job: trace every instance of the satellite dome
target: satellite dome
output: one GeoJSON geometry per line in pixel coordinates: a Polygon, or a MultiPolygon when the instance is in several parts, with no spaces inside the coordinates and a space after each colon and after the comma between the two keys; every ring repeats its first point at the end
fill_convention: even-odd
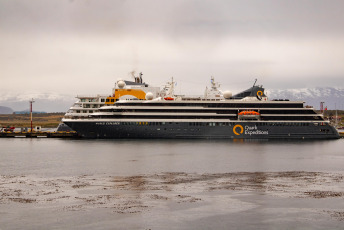
{"type": "Polygon", "coordinates": [[[232,92],[230,91],[225,91],[223,94],[224,98],[226,99],[230,99],[232,96],[232,92]]]}
{"type": "Polygon", "coordinates": [[[123,80],[119,80],[117,83],[118,87],[120,88],[124,88],[126,84],[125,83],[123,80]]]}
{"type": "Polygon", "coordinates": [[[152,100],[153,98],[153,93],[149,92],[146,94],[146,100],[152,100]]]}

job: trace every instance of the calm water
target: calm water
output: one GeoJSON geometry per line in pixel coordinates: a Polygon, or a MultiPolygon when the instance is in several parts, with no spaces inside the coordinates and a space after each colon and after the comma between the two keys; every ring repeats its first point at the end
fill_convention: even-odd
{"type": "Polygon", "coordinates": [[[46,176],[72,176],[76,175],[106,173],[113,175],[128,175],[147,174],[163,172],[212,173],[268,171],[319,171],[323,172],[332,171],[344,171],[344,139],[328,141],[249,141],[245,142],[237,141],[215,141],[189,140],[185,141],[171,140],[153,140],[149,141],[131,140],[77,140],[47,139],[41,138],[35,139],[15,138],[13,139],[0,139],[0,174],[13,175],[32,174],[46,176]]]}
{"type": "MultiPolygon", "coordinates": [[[[322,189],[328,191],[344,192],[343,180],[337,176],[344,175],[344,139],[328,141],[241,141],[219,140],[213,141],[199,140],[72,140],[39,138],[35,139],[15,138],[11,139],[0,139],[0,168],[2,196],[0,203],[0,229],[47,229],[87,229],[221,229],[343,229],[344,223],[343,195],[322,198],[298,197],[299,192],[289,189],[292,178],[282,178],[280,187],[288,185],[288,190],[278,190],[274,183],[271,192],[248,186],[230,190],[222,189],[215,190],[211,187],[215,183],[220,184],[229,179],[221,177],[211,182],[204,179],[200,179],[166,188],[166,176],[194,178],[206,174],[221,174],[241,172],[266,172],[270,173],[264,183],[278,180],[279,172],[301,171],[323,173],[304,186],[300,185],[299,189],[303,191],[322,189]],[[111,191],[121,197],[112,201],[117,205],[115,210],[104,206],[106,202],[96,203],[92,206],[77,203],[75,194],[87,197],[99,197],[106,191],[105,184],[128,179],[132,185],[134,176],[142,179],[146,184],[163,185],[160,189],[136,187],[127,187],[111,191]],[[141,209],[134,212],[119,212],[118,208],[130,202],[136,203],[132,206],[141,209]],[[48,197],[52,192],[50,185],[46,185],[47,181],[53,181],[58,191],[56,197],[48,197]],[[22,202],[21,198],[35,196],[34,202],[22,202]],[[88,184],[69,187],[64,181],[88,184]],[[325,173],[334,173],[337,177],[332,182],[327,177],[325,173]],[[71,208],[73,203],[79,204],[78,208],[71,208]],[[126,200],[120,204],[115,202],[126,200]],[[30,190],[36,190],[35,195],[30,190]]],[[[110,185],[111,190],[116,185],[110,185]]]]}

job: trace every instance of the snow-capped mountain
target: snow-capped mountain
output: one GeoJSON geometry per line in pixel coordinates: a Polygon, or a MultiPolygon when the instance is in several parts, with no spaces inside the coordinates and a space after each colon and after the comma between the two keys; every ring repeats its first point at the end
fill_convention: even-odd
{"type": "Polygon", "coordinates": [[[320,102],[324,102],[324,107],[327,107],[329,109],[335,109],[344,110],[344,88],[322,87],[317,87],[315,88],[311,88],[289,89],[284,90],[278,89],[270,89],[266,90],[266,95],[271,99],[282,99],[299,100],[304,101],[306,105],[310,105],[317,109],[320,109],[320,102]]]}
{"type": "Polygon", "coordinates": [[[75,96],[71,95],[65,95],[54,93],[26,93],[16,94],[6,93],[0,94],[0,105],[3,106],[9,107],[15,111],[29,110],[30,106],[29,101],[33,98],[35,102],[33,104],[33,108],[35,111],[56,112],[66,112],[75,101],[76,101],[75,96]]]}
{"type": "MultiPolygon", "coordinates": [[[[285,99],[305,101],[305,105],[310,105],[317,109],[320,109],[320,102],[324,102],[324,108],[344,110],[344,88],[322,87],[318,87],[316,88],[289,89],[285,90],[277,89],[267,89],[266,94],[270,100],[275,99],[285,99]]],[[[0,106],[5,106],[17,111],[26,110],[30,107],[29,101],[33,98],[35,101],[33,107],[35,111],[56,112],[66,112],[76,100],[75,95],[66,95],[55,93],[32,93],[10,94],[0,93],[0,106]]]]}

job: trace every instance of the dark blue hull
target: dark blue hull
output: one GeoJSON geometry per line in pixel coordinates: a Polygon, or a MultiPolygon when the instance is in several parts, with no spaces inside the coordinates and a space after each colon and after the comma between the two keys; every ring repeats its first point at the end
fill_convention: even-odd
{"type": "Polygon", "coordinates": [[[240,122],[242,121],[234,122],[124,122],[84,121],[76,120],[74,121],[63,121],[70,127],[79,133],[82,137],[89,138],[117,139],[120,138],[150,138],[183,139],[190,138],[194,139],[198,138],[203,139],[292,139],[338,139],[339,135],[336,129],[327,123],[297,122],[240,122]]]}

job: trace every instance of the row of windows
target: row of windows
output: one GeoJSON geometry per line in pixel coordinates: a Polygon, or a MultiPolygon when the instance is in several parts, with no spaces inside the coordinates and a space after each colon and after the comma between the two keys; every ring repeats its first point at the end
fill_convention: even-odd
{"type": "MultiPolygon", "coordinates": [[[[319,120],[322,118],[318,116],[310,117],[304,117],[300,116],[296,117],[290,117],[286,116],[289,114],[285,114],[287,115],[283,117],[283,119],[294,120],[319,120]]],[[[269,116],[270,117],[264,116],[266,117],[261,117],[261,120],[281,120],[281,117],[277,117],[269,116]]],[[[220,111],[216,114],[222,114],[235,115],[235,116],[237,115],[228,111],[220,111]]],[[[91,109],[90,111],[84,110],[85,111],[76,110],[76,113],[93,113],[93,111],[91,109]]],[[[179,110],[178,112],[187,112],[191,113],[192,112],[196,113],[200,111],[196,110],[198,111],[182,110],[184,111],[179,110]]],[[[97,105],[91,105],[93,106],[87,105],[86,104],[85,108],[97,108],[97,105]]],[[[186,118],[186,116],[181,116],[179,117],[175,115],[168,115],[169,116],[173,116],[173,118],[186,118]]],[[[147,117],[152,116],[156,117],[161,115],[149,115],[143,116],[145,115],[140,115],[139,117],[143,117],[141,116],[147,117]]],[[[194,118],[196,119],[201,117],[199,116],[193,116],[189,115],[191,116],[187,116],[187,118],[194,118]]],[[[216,111],[202,111],[202,113],[211,113],[216,111]]],[[[112,117],[116,117],[118,116],[113,116],[107,115],[109,116],[102,116],[105,117],[109,118],[112,117]]],[[[169,110],[165,111],[165,110],[162,112],[173,112],[173,110],[169,110]]],[[[121,111],[124,112],[132,112],[132,110],[124,110],[126,111],[121,111]]],[[[214,118],[217,116],[210,116],[206,118],[214,118]]],[[[164,116],[164,117],[167,115],[162,115],[161,117],[164,116]]],[[[145,111],[139,111],[142,112],[147,112],[145,111]]],[[[134,115],[136,117],[137,117],[139,116],[134,115]]],[[[160,110],[159,113],[161,112],[160,110]]]]}
{"type": "Polygon", "coordinates": [[[112,119],[121,118],[123,119],[128,118],[133,118],[152,119],[229,119],[228,117],[218,116],[202,116],[188,115],[184,116],[170,115],[103,115],[101,116],[92,116],[92,118],[114,118],[112,119]]]}
{"type": "Polygon", "coordinates": [[[134,103],[130,102],[132,103],[121,103],[121,106],[184,106],[193,107],[191,106],[199,107],[201,106],[207,108],[303,108],[303,103],[263,103],[265,102],[259,103],[241,103],[243,104],[237,103],[180,103],[172,102],[168,103],[164,102],[146,103],[134,103]]]}
{"type": "MultiPolygon", "coordinates": [[[[122,125],[136,125],[155,126],[174,125],[183,124],[179,122],[120,122],[117,124],[122,125]]],[[[242,123],[228,122],[191,122],[189,123],[185,123],[186,125],[191,126],[234,126],[242,123]]],[[[254,123],[251,125],[266,126],[309,126],[312,124],[310,123],[288,122],[283,122],[267,123],[264,122],[260,123],[254,123]]],[[[313,125],[322,125],[317,123],[313,125]]]]}
{"type": "Polygon", "coordinates": [[[88,98],[90,99],[86,98],[82,98],[81,100],[80,98],[80,102],[96,102],[99,100],[96,98],[88,98]]]}
{"type": "Polygon", "coordinates": [[[98,108],[99,106],[95,104],[92,105],[88,104],[84,104],[83,107],[86,108],[98,108]]]}
{"type": "Polygon", "coordinates": [[[318,116],[311,116],[313,117],[305,116],[287,116],[279,117],[269,116],[268,116],[261,117],[261,120],[269,120],[273,121],[282,120],[290,120],[297,121],[295,120],[310,121],[315,121],[322,120],[322,118],[318,116]]]}
{"type": "MultiPolygon", "coordinates": [[[[215,109],[214,110],[210,109],[163,109],[159,110],[153,109],[106,109],[105,112],[133,112],[131,113],[140,112],[154,112],[165,113],[169,112],[188,113],[208,113],[227,114],[236,114],[238,113],[238,109],[219,110],[215,109]]],[[[312,110],[266,110],[258,111],[258,110],[255,112],[260,112],[262,115],[267,114],[314,114],[316,113],[312,110]]]]}
{"type": "Polygon", "coordinates": [[[223,110],[225,111],[219,110],[203,110],[199,109],[193,110],[171,109],[165,109],[161,110],[151,109],[107,109],[101,111],[108,112],[124,112],[137,113],[141,112],[158,113],[208,113],[227,114],[237,114],[238,111],[236,110],[223,110]]]}
{"type": "Polygon", "coordinates": [[[76,110],[76,113],[93,113],[93,111],[92,110],[86,111],[88,110],[79,111],[81,110],[76,110]]]}
{"type": "MultiPolygon", "coordinates": [[[[218,116],[214,115],[208,116],[188,115],[181,116],[175,115],[160,115],[156,114],[158,115],[111,115],[93,116],[93,118],[119,118],[126,119],[124,118],[149,119],[200,119],[220,119],[237,120],[236,117],[230,116],[218,116]]],[[[272,117],[260,117],[261,122],[262,121],[277,121],[281,120],[304,121],[316,121],[322,119],[319,117],[312,117],[294,116],[290,116],[276,117],[270,116],[272,117]]]]}

